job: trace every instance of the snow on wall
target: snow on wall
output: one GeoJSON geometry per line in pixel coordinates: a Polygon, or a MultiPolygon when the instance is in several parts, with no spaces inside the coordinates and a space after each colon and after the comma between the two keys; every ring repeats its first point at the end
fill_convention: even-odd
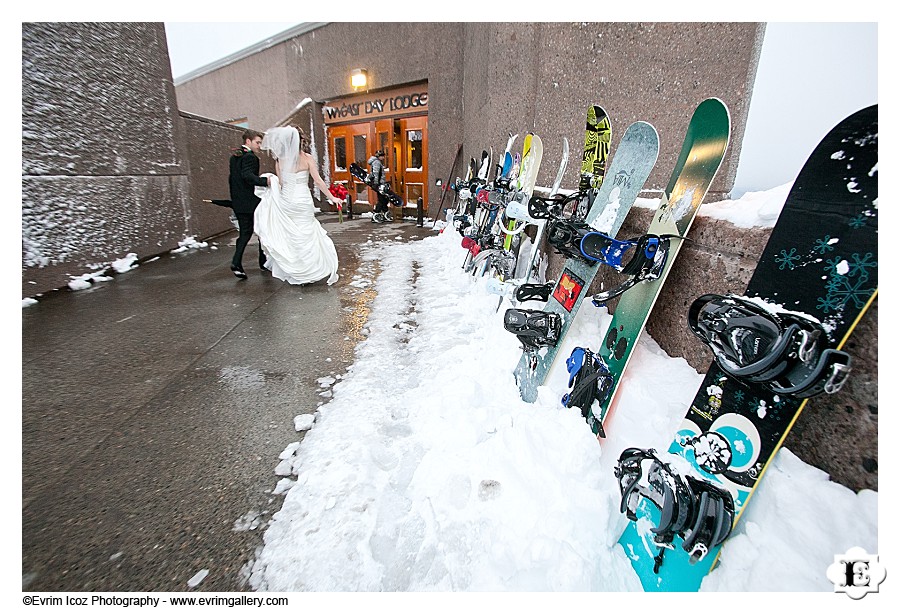
{"type": "Polygon", "coordinates": [[[188,233],[186,147],[174,94],[163,25],[148,23],[23,23],[22,31],[22,173],[23,297],[66,285],[70,278],[103,267],[132,251],[144,258],[175,247],[188,233]]]}

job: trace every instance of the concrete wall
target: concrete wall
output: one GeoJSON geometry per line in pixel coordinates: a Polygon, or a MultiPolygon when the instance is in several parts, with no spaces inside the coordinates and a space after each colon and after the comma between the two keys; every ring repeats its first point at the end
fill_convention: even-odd
{"type": "MultiPolygon", "coordinates": [[[[564,136],[569,140],[572,162],[581,158],[586,108],[601,103],[613,119],[613,148],[627,125],[639,119],[653,123],[661,135],[661,153],[647,188],[663,189],[676,160],[690,116],[698,103],[710,96],[722,98],[730,109],[733,127],[732,141],[722,169],[710,191],[713,198],[729,193],[734,180],[765,26],[758,23],[387,23],[375,28],[368,24],[332,23],[313,30],[178,85],[176,89],[180,109],[224,121],[236,117],[248,117],[251,126],[262,131],[282,121],[299,101],[308,96],[318,102],[350,93],[349,75],[352,68],[366,67],[374,89],[427,79],[429,91],[429,182],[446,181],[458,145],[463,142],[465,161],[491,146],[499,154],[510,132],[521,134],[516,146],[520,149],[525,132],[534,131],[544,142],[544,157],[537,183],[549,186],[558,170],[564,136]]],[[[568,167],[563,187],[576,187],[579,166],[575,162],[568,167]]],[[[429,212],[436,216],[440,191],[430,190],[429,212]]]]}
{"type": "Polygon", "coordinates": [[[524,134],[530,130],[542,138],[544,152],[537,183],[548,187],[555,177],[561,157],[563,136],[568,139],[571,153],[562,187],[577,187],[586,111],[592,103],[603,106],[611,118],[613,151],[627,125],[639,120],[651,122],[660,134],[660,155],[645,188],[664,189],[674,166],[693,110],[706,97],[720,97],[730,110],[733,127],[731,145],[709,196],[715,200],[729,192],[734,182],[765,25],[754,23],[665,24],[617,23],[596,24],[540,23],[536,24],[466,24],[464,122],[467,159],[489,145],[502,148],[509,132],[521,135],[515,146],[520,150],[524,134]]]}
{"type": "MultiPolygon", "coordinates": [[[[202,201],[215,199],[230,199],[228,179],[229,175],[229,158],[233,150],[241,146],[241,135],[245,129],[182,112],[181,117],[184,125],[190,163],[189,180],[189,198],[187,208],[189,233],[199,239],[210,237],[235,229],[230,219],[231,209],[202,201]]],[[[260,172],[274,172],[274,162],[267,156],[262,156],[260,172]]]]}
{"type": "Polygon", "coordinates": [[[133,251],[142,256],[175,247],[187,234],[188,154],[174,95],[163,24],[123,23],[25,23],[22,27],[22,187],[23,297],[67,285],[71,278],[99,269],[133,251]]]}
{"type": "MultiPolygon", "coordinates": [[[[23,190],[22,213],[23,264],[22,296],[32,296],[65,286],[74,277],[106,268],[112,262],[134,252],[140,260],[171,250],[189,235],[201,240],[232,229],[229,209],[202,202],[206,199],[228,199],[228,159],[233,148],[240,147],[242,128],[183,112],[177,109],[164,30],[162,24],[23,23],[23,190]]],[[[261,172],[274,172],[274,162],[263,156],[261,172]]]]}

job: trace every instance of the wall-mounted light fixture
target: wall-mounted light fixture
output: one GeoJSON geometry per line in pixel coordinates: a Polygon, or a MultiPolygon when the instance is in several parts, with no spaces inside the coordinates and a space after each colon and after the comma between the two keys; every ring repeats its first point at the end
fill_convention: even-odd
{"type": "Polygon", "coordinates": [[[351,84],[354,89],[359,89],[367,87],[368,81],[367,71],[364,69],[353,69],[351,73],[351,84]]]}

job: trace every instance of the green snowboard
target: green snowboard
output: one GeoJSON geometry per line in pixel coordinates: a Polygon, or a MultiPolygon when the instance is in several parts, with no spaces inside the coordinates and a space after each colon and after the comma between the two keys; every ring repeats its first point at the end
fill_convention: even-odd
{"type": "Polygon", "coordinates": [[[616,393],[637,341],[644,328],[662,287],[702,201],[722,162],[730,135],[730,114],[722,100],[711,98],[702,102],[696,109],[690,121],[680,155],[647,233],[655,236],[673,235],[669,242],[667,258],[658,279],[641,282],[624,292],[620,297],[602,348],[597,352],[606,364],[614,378],[611,390],[604,403],[592,407],[587,419],[593,433],[599,437],[605,437],[602,425],[615,401],[616,393]]]}

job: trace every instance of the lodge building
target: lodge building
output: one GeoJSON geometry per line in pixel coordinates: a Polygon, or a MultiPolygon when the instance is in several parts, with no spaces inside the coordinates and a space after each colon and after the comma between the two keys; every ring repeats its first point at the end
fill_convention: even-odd
{"type": "MultiPolygon", "coordinates": [[[[757,23],[385,23],[379,24],[305,23],[175,80],[179,110],[260,130],[290,122],[310,127],[323,172],[331,182],[350,183],[347,161],[364,166],[378,148],[387,151],[387,181],[411,205],[422,196],[430,216],[438,215],[439,185],[448,181],[458,146],[463,145],[463,160],[479,157],[483,150],[500,152],[510,134],[536,133],[544,140],[544,154],[537,185],[550,185],[560,161],[564,136],[574,152],[580,152],[587,106],[598,103],[608,111],[613,125],[613,146],[628,124],[640,119],[654,124],[662,137],[660,159],[647,187],[662,189],[674,164],[692,111],[699,102],[711,95],[723,99],[731,110],[733,129],[730,151],[711,193],[725,195],[733,183],[765,25],[757,23]],[[351,78],[365,75],[365,85],[353,87],[351,78]]],[[[366,204],[374,197],[357,181],[353,191],[357,202],[366,204]]],[[[578,164],[569,164],[564,185],[577,186],[578,164]]]]}

